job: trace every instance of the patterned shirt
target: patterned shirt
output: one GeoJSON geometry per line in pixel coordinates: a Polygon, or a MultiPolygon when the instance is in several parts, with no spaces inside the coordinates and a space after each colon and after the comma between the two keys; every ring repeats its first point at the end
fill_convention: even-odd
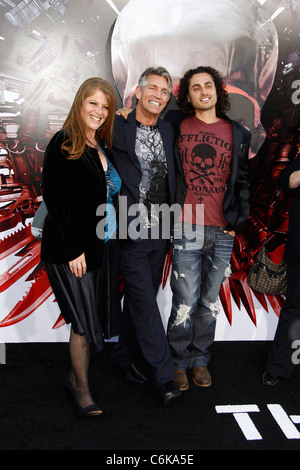
{"type": "Polygon", "coordinates": [[[146,126],[138,122],[137,123],[136,146],[135,151],[141,167],[142,177],[139,185],[141,210],[141,215],[145,225],[144,228],[153,226],[159,223],[159,213],[153,205],[159,205],[167,202],[167,165],[165,152],[161,136],[159,131],[158,126],[146,126]]]}

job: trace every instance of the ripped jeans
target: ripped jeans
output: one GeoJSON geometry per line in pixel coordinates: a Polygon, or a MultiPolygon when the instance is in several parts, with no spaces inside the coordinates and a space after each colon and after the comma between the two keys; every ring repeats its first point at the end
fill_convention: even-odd
{"type": "Polygon", "coordinates": [[[225,277],[230,276],[230,262],[234,240],[234,237],[224,232],[223,227],[205,226],[197,226],[185,224],[185,231],[181,239],[174,239],[172,250],[172,264],[171,287],[173,295],[172,302],[172,308],[167,330],[168,338],[174,361],[175,369],[192,369],[199,366],[207,366],[210,358],[209,348],[214,340],[216,321],[216,317],[219,311],[218,298],[220,287],[225,277]],[[191,233],[196,235],[192,241],[191,233]]]}

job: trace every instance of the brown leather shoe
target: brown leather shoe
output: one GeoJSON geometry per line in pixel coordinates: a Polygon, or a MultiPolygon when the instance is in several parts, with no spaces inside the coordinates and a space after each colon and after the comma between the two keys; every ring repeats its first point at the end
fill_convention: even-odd
{"type": "Polygon", "coordinates": [[[192,370],[193,380],[196,385],[200,387],[209,387],[211,384],[211,377],[207,367],[203,366],[198,366],[200,367],[197,367],[192,370]]]}
{"type": "Polygon", "coordinates": [[[174,377],[174,381],[178,389],[182,391],[185,391],[189,389],[189,384],[186,372],[185,370],[175,370],[174,377]]]}

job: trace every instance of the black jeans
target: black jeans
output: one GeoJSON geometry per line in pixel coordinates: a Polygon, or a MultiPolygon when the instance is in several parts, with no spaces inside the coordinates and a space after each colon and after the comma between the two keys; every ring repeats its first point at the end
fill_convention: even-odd
{"type": "Polygon", "coordinates": [[[162,239],[145,239],[138,243],[128,240],[121,242],[121,272],[124,282],[124,305],[122,314],[121,329],[118,343],[114,349],[111,360],[111,364],[122,366],[126,366],[132,363],[132,358],[130,353],[131,345],[131,328],[133,328],[137,342],[146,361],[152,366],[156,383],[160,386],[167,382],[174,380],[174,368],[171,354],[156,298],[161,279],[164,263],[169,241],[162,239]]]}
{"type": "Polygon", "coordinates": [[[299,355],[295,354],[296,341],[300,341],[300,291],[299,287],[300,271],[300,264],[288,262],[287,269],[287,290],[286,299],[281,311],[271,351],[268,360],[266,370],[273,374],[283,378],[291,378],[297,364],[299,355]]]}

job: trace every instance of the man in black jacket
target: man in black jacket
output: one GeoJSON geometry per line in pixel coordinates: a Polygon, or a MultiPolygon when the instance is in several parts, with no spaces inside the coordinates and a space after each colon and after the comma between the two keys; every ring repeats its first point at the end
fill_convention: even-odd
{"type": "Polygon", "coordinates": [[[176,201],[183,203],[181,216],[175,225],[172,256],[172,269],[171,286],[173,294],[172,309],[168,325],[168,337],[175,365],[175,382],[180,390],[187,390],[189,386],[187,370],[191,370],[194,383],[203,388],[211,385],[211,377],[207,368],[210,357],[209,348],[214,339],[216,320],[218,309],[217,302],[220,288],[225,276],[230,276],[230,262],[235,234],[241,231],[245,228],[250,212],[249,206],[250,190],[248,180],[248,157],[251,135],[244,127],[226,117],[225,113],[229,108],[228,96],[221,76],[214,68],[201,66],[196,69],[189,70],[180,81],[178,96],[179,111],[170,111],[164,119],[179,124],[179,137],[177,145],[180,154],[187,190],[186,195],[178,185],[176,201]]]}
{"type": "Polygon", "coordinates": [[[164,217],[156,208],[163,206],[169,207],[174,203],[176,184],[174,151],[175,133],[171,125],[161,120],[159,116],[169,100],[171,91],[171,78],[166,70],[160,67],[147,69],[141,76],[136,90],[137,104],[136,108],[127,118],[116,116],[114,129],[113,146],[114,161],[122,181],[120,209],[120,217],[127,216],[126,235],[122,229],[125,223],[120,223],[121,253],[121,272],[124,282],[124,307],[122,317],[122,329],[111,359],[111,369],[131,382],[142,385],[147,381],[132,364],[130,335],[132,326],[139,346],[145,358],[152,367],[155,379],[163,399],[164,404],[168,404],[181,394],[174,384],[174,366],[156,298],[161,279],[164,262],[171,235],[162,233],[164,217]],[[139,211],[139,217],[135,211],[134,207],[139,211]]]}
{"type": "Polygon", "coordinates": [[[284,257],[287,262],[287,288],[286,299],[282,308],[280,314],[275,336],[262,380],[263,385],[276,385],[280,378],[289,379],[294,372],[295,368],[299,363],[300,327],[300,292],[299,288],[300,256],[300,246],[299,242],[300,224],[300,155],[283,171],[281,178],[281,187],[284,192],[293,196],[289,214],[289,227],[284,257]]]}

